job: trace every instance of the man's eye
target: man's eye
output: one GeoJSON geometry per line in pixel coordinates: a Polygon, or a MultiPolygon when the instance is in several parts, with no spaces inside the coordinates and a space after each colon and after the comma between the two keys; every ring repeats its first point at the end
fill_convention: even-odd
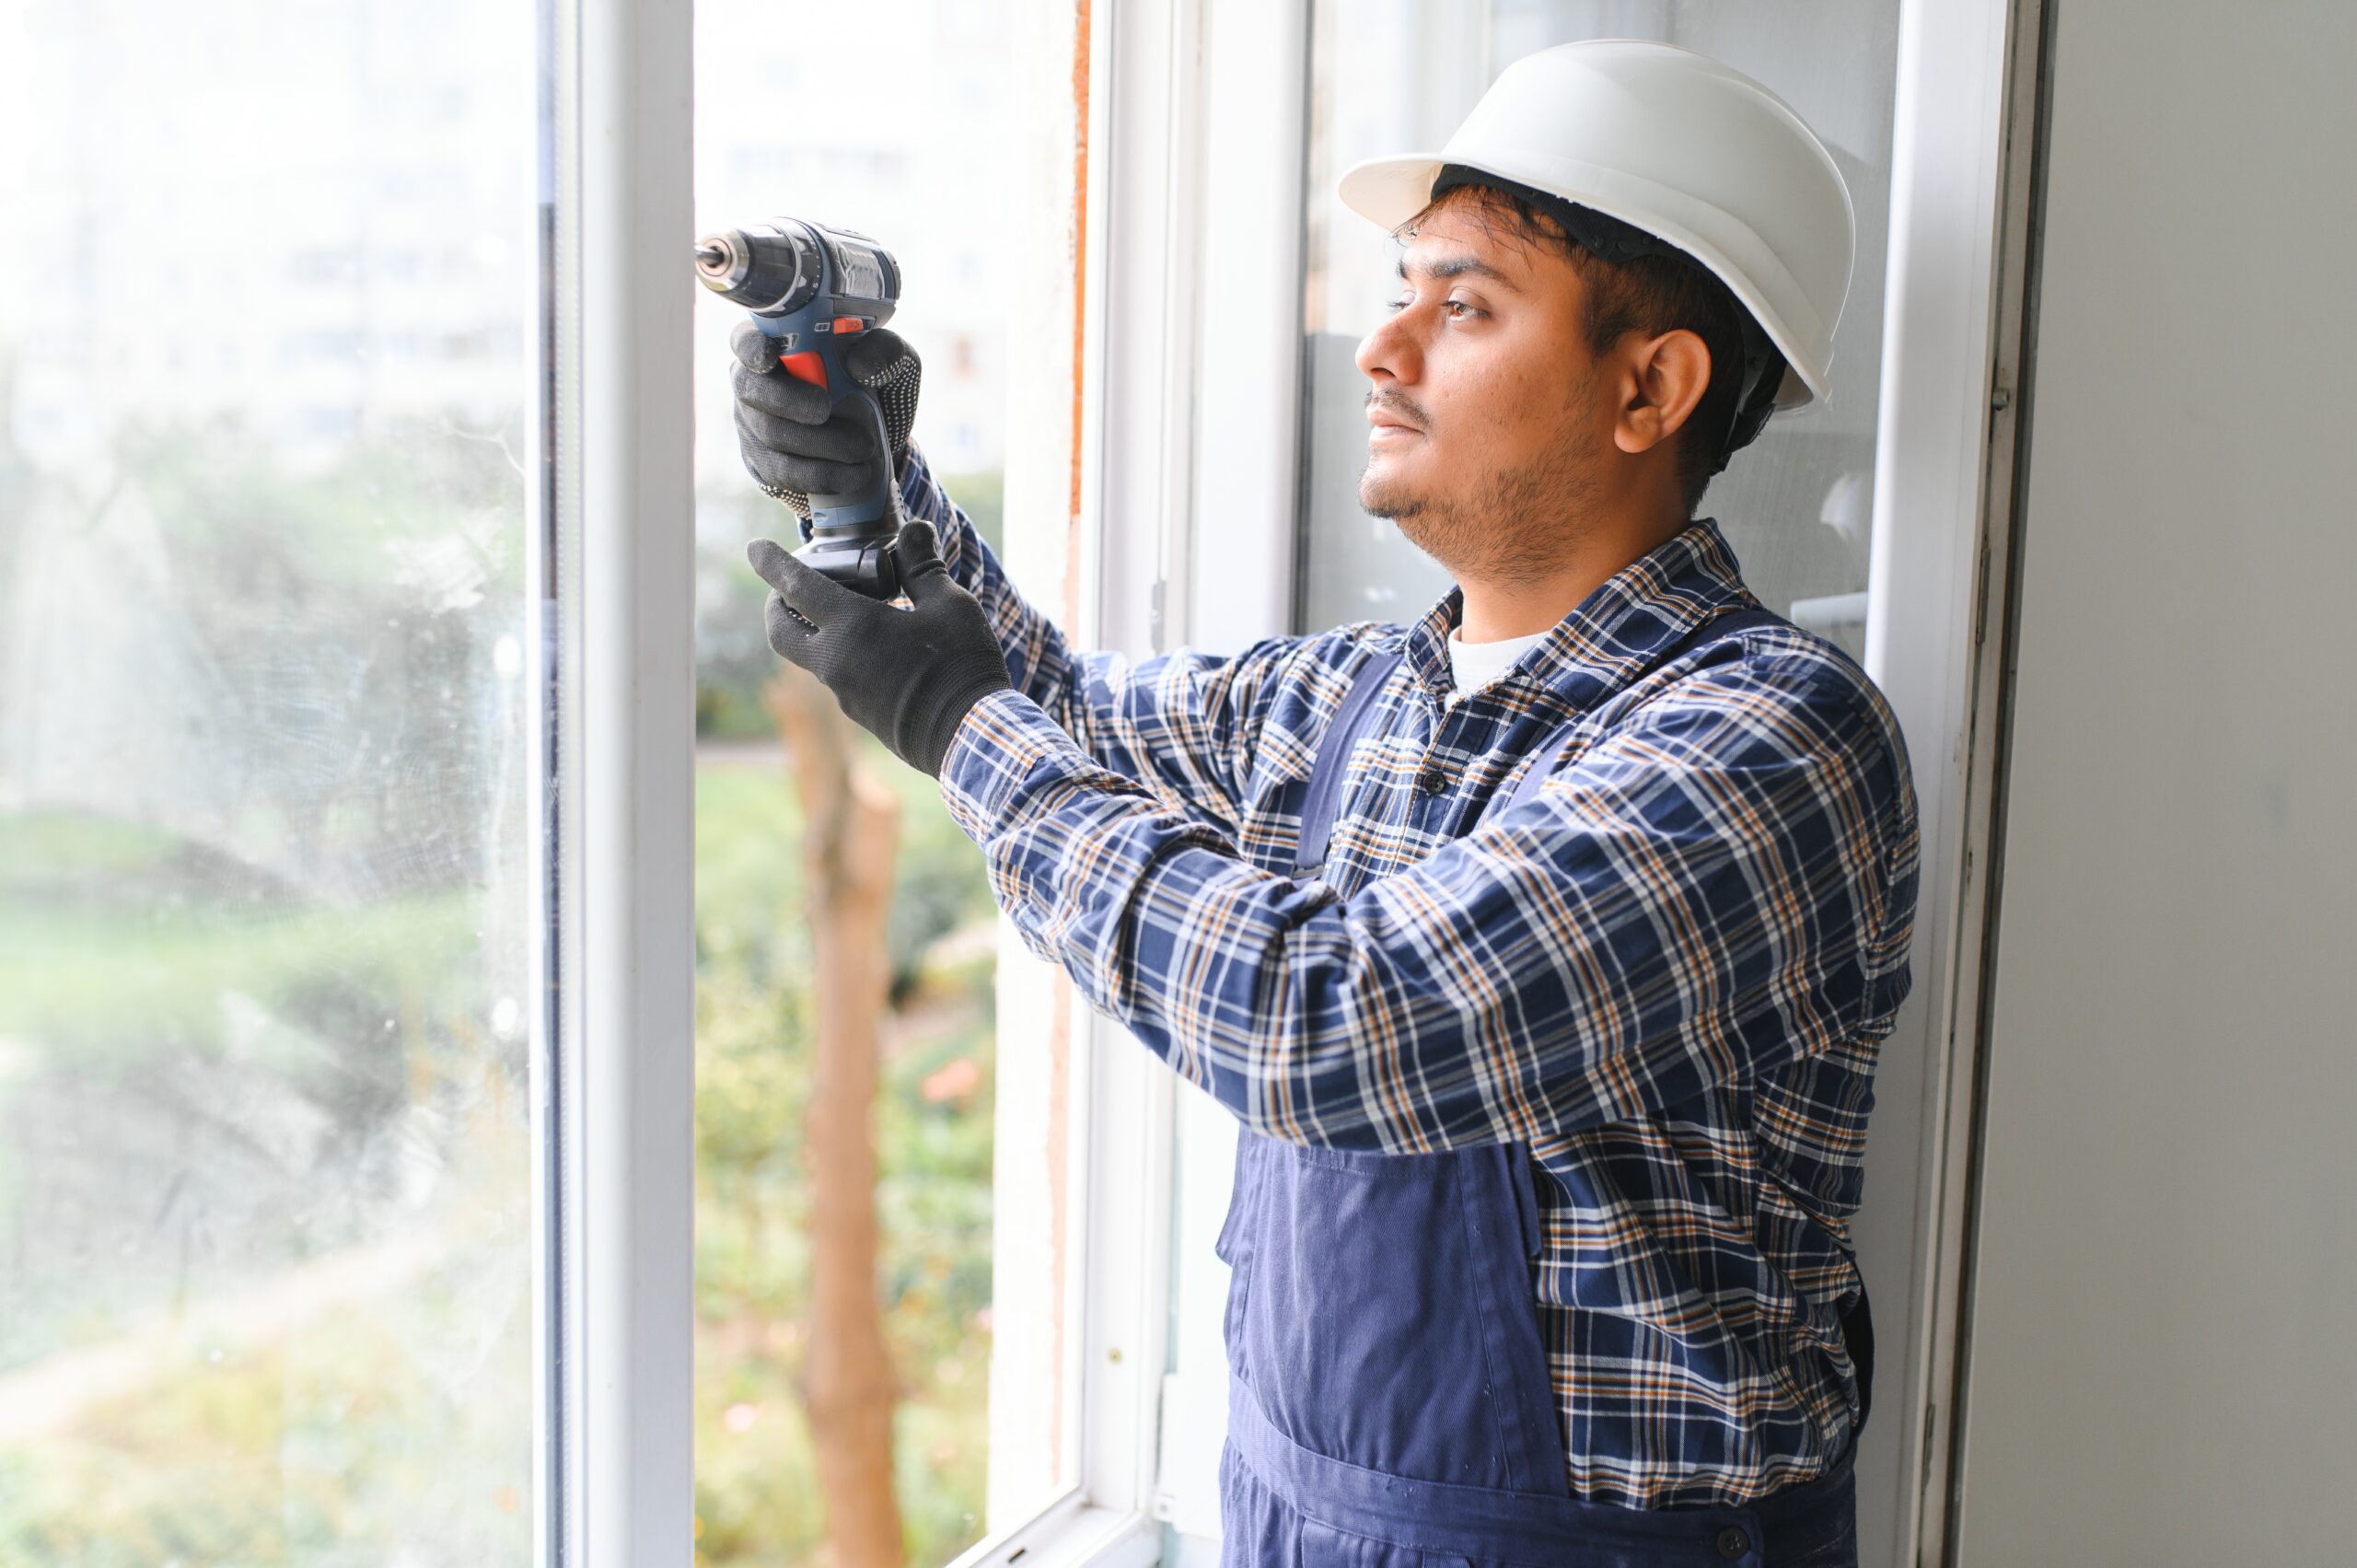
{"type": "MultiPolygon", "coordinates": [[[[1467,312],[1476,314],[1480,313],[1466,301],[1451,299],[1442,302],[1442,308],[1446,310],[1467,312]]],[[[1396,313],[1411,302],[1408,299],[1399,298],[1387,301],[1385,307],[1387,313],[1396,313]]],[[[1452,319],[1465,319],[1462,314],[1452,319]]]]}

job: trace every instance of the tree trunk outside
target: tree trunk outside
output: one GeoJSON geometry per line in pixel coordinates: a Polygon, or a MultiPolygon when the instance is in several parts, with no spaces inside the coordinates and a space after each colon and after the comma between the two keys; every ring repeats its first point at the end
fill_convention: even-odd
{"type": "Polygon", "coordinates": [[[878,1077],[879,1040],[888,996],[887,927],[896,854],[899,802],[888,785],[854,763],[855,729],[823,684],[797,667],[784,666],[762,694],[787,748],[805,812],[807,905],[816,970],[817,1049],[806,1132],[812,1182],[811,1318],[803,1393],[828,1513],[824,1558],[830,1568],[904,1568],[905,1550],[893,1481],[893,1419],[897,1392],[877,1288],[877,1234],[872,1110],[878,1077]]]}

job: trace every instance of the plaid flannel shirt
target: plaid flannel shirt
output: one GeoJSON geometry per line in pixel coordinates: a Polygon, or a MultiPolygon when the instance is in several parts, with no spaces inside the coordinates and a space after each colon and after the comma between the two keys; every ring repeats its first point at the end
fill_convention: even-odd
{"type": "Polygon", "coordinates": [[[1299,1143],[1399,1154],[1523,1139],[1535,1157],[1545,1238],[1535,1285],[1574,1496],[1639,1508],[1742,1503],[1815,1477],[1841,1451],[1859,1406],[1839,1315],[1861,1287],[1851,1240],[1876,1051],[1907,992],[1919,842],[1910,772],[1897,723],[1875,685],[1826,640],[1776,626],[1661,660],[1702,615],[1752,599],[1716,524],[1701,519],[1610,578],[1503,676],[1452,705],[1447,638],[1462,610],[1457,587],[1410,625],[1361,621],[1311,635],[1265,637],[1232,656],[1080,652],[1022,597],[912,447],[901,487],[911,513],[935,522],[946,566],[991,615],[1014,680],[961,722],[938,778],[948,810],[984,853],[995,894],[1029,951],[1063,968],[1097,1006],[1255,1132],[1299,1143]],[[1404,642],[1404,657],[1378,695],[1343,786],[1321,881],[1289,875],[1315,749],[1362,660],[1404,642]],[[1493,793],[1515,782],[1542,738],[1583,714],[1568,760],[1535,796],[1466,831],[1493,793]]]}

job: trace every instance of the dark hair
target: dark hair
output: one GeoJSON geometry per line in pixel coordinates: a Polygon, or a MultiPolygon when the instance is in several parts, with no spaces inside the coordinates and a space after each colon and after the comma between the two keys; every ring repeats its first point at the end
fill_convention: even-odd
{"type": "MultiPolygon", "coordinates": [[[[1646,251],[1610,261],[1574,237],[1552,206],[1570,206],[1558,200],[1520,193],[1506,182],[1452,172],[1454,180],[1393,232],[1410,235],[1434,212],[1461,198],[1486,232],[1495,236],[1503,219],[1521,241],[1547,243],[1567,256],[1586,286],[1580,327],[1592,354],[1602,354],[1631,331],[1654,335],[1682,328],[1700,335],[1710,354],[1711,377],[1704,394],[1678,433],[1676,472],[1686,514],[1692,517],[1712,478],[1724,465],[1743,373],[1747,312],[1725,285],[1701,263],[1655,241],[1646,251]]],[[[1591,238],[1598,228],[1645,240],[1641,231],[1585,208],[1573,208],[1591,238]]],[[[1781,359],[1765,373],[1781,378],[1781,359]]]]}

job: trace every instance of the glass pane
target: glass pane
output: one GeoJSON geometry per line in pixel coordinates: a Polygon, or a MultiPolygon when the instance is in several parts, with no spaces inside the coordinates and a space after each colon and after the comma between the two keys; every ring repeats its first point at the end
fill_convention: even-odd
{"type": "Polygon", "coordinates": [[[196,7],[0,0],[0,1563],[528,1563],[532,1542],[532,1234],[528,1132],[529,749],[522,563],[533,269],[534,21],[531,5],[220,0],[196,7]]]}
{"type": "Polygon", "coordinates": [[[1305,301],[1307,456],[1303,512],[1307,556],[1301,624],[1310,630],[1360,619],[1412,621],[1449,588],[1450,577],[1385,521],[1357,506],[1357,480],[1364,466],[1364,377],[1354,363],[1358,342],[1377,321],[1393,287],[1397,244],[1332,195],[1339,174],[1362,157],[1439,147],[1504,66],[1535,50],[1590,37],[1647,37],[1697,49],[1751,75],[1790,102],[1830,148],[1852,193],[1858,234],[1853,280],[1836,335],[1829,399],[1798,413],[1778,415],[1711,485],[1700,513],[1717,518],[1756,594],[1771,608],[1862,654],[1880,354],[1898,0],[1853,0],[1800,8],[1649,0],[1318,0],[1314,18],[1305,301]]]}
{"type": "MultiPolygon", "coordinates": [[[[700,1563],[745,1565],[859,1560],[853,1540],[897,1542],[911,1565],[943,1564],[985,1534],[1022,1522],[1073,1480],[1075,1325],[1070,1318],[1062,1050],[1026,978],[997,973],[998,917],[981,855],[946,811],[936,784],[842,720],[830,697],[796,710],[813,690],[765,642],[763,585],[743,553],[754,536],[799,544],[797,517],[759,490],[743,466],[733,420],[728,336],[743,311],[711,295],[696,307],[699,691],[698,867],[697,1534],[700,1563]],[[889,824],[852,859],[890,879],[888,907],[824,906],[810,858],[818,784],[794,755],[795,723],[831,722],[889,824]],[[811,1398],[813,1370],[841,1372],[845,1357],[870,1368],[869,1391],[841,1410],[811,1398]],[[858,1299],[851,1317],[819,1310],[830,1260],[858,1299]],[[867,1126],[874,1160],[826,1136],[845,1115],[867,1126]],[[873,1272],[873,1310],[856,1289],[873,1272]]],[[[1010,419],[1026,372],[1072,364],[1071,311],[1042,308],[1049,287],[1021,259],[1033,236],[1062,237],[1073,224],[1074,6],[1012,7],[967,0],[914,0],[891,7],[889,65],[853,72],[812,54],[761,0],[697,0],[696,204],[700,232],[788,215],[869,234],[900,261],[904,293],[891,323],[923,362],[914,443],[994,554],[1028,528],[1022,495],[1064,493],[1064,470],[1044,474],[1039,422],[1010,419]]]]}

